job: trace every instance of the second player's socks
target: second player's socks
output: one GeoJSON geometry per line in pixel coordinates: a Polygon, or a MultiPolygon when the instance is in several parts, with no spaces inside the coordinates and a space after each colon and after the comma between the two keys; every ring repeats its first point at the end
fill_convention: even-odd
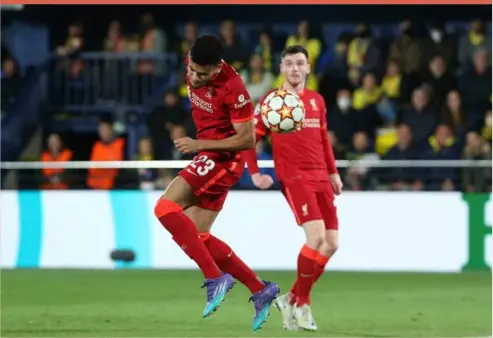
{"type": "Polygon", "coordinates": [[[204,243],[220,270],[230,274],[236,279],[246,286],[252,293],[256,293],[264,289],[264,284],[258,277],[235,253],[228,245],[216,237],[208,233],[200,234],[200,235],[204,243]]]}
{"type": "MultiPolygon", "coordinates": [[[[314,279],[313,283],[315,284],[319,278],[323,275],[326,266],[330,258],[319,253],[316,259],[315,268],[314,279]]],[[[296,280],[292,287],[290,291],[291,302],[292,304],[296,303],[297,291],[298,284],[296,280]]]]}
{"type": "Polygon", "coordinates": [[[183,249],[188,256],[196,262],[204,274],[205,278],[212,279],[222,276],[222,272],[217,266],[208,250],[200,238],[198,231],[194,223],[184,213],[181,207],[177,204],[168,200],[160,199],[155,206],[155,215],[166,230],[168,230],[173,237],[174,241],[183,249]]]}
{"type": "Polygon", "coordinates": [[[296,299],[296,303],[299,307],[305,304],[310,304],[310,292],[312,288],[314,281],[316,269],[316,261],[319,254],[318,254],[317,250],[311,248],[306,245],[304,245],[301,250],[298,257],[297,274],[297,286],[296,299]]]}

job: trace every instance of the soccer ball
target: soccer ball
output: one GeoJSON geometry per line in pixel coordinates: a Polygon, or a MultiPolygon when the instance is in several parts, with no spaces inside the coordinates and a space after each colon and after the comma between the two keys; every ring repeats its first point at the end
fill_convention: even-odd
{"type": "Polygon", "coordinates": [[[259,108],[262,120],[266,127],[273,132],[280,133],[288,133],[300,129],[305,115],[305,111],[303,103],[299,96],[294,93],[281,89],[279,89],[269,94],[264,100],[259,108]]]}

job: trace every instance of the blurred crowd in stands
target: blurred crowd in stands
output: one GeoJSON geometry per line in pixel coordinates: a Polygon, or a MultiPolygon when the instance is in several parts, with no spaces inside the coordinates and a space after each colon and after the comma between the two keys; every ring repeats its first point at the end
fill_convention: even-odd
{"type": "MultiPolygon", "coordinates": [[[[141,16],[141,32],[132,36],[119,21],[110,21],[106,37],[102,37],[99,51],[115,53],[164,53],[176,61],[172,64],[154,59],[141,58],[131,65],[137,75],[138,88],[166,77],[163,86],[155,87],[160,103],[146,104],[140,95],[136,102],[143,106],[144,128],[140,128],[133,153],[127,154],[128,141],[117,134],[126,130],[126,122],[114,114],[99,124],[100,140],[92,147],[91,160],[116,160],[120,159],[153,160],[184,159],[173,147],[172,139],[186,135],[195,136],[190,114],[183,59],[195,38],[202,32],[217,33],[225,43],[225,60],[233,65],[242,77],[253,100],[258,101],[266,91],[281,85],[283,78],[279,73],[280,53],[284,47],[300,44],[307,48],[312,69],[305,86],[321,93],[327,102],[328,131],[337,159],[354,160],[362,159],[427,160],[491,159],[492,114],[491,109],[492,80],[491,65],[491,23],[475,20],[452,34],[447,31],[445,22],[415,24],[409,20],[387,26],[387,30],[377,29],[369,23],[358,23],[339,31],[331,44],[318,27],[312,27],[307,20],[300,21],[289,34],[279,34],[279,29],[268,29],[255,24],[251,30],[239,32],[235,22],[228,20],[206,29],[194,22],[185,23],[179,33],[162,30],[151,14],[141,16]]],[[[358,190],[382,188],[397,190],[438,190],[491,191],[491,168],[395,168],[377,169],[357,167],[341,169],[347,189],[358,190]]],[[[83,52],[94,51],[84,39],[84,27],[89,22],[74,22],[68,29],[66,41],[55,50],[62,58],[55,65],[73,80],[86,71],[83,79],[94,75],[83,52]]],[[[16,75],[15,61],[9,57],[2,61],[2,107],[8,105],[20,90],[22,79],[16,75]]],[[[113,189],[120,174],[117,170],[95,170],[89,170],[86,185],[91,188],[113,189]]],[[[137,174],[143,188],[165,187],[175,172],[167,170],[139,170],[137,174]]],[[[71,160],[71,150],[65,149],[60,135],[53,133],[48,137],[47,152],[42,155],[42,160],[71,160]]],[[[63,171],[44,170],[45,186],[64,187],[63,171]]],[[[268,136],[256,146],[260,159],[271,159],[268,136]]],[[[121,67],[106,60],[102,73],[122,72],[121,67]]],[[[247,187],[252,183],[246,174],[239,185],[247,187]]],[[[86,98],[70,101],[72,105],[86,104],[86,98]]],[[[80,84],[82,96],[87,92],[87,86],[80,84]]],[[[111,96],[111,86],[106,99],[119,99],[111,96]]]]}

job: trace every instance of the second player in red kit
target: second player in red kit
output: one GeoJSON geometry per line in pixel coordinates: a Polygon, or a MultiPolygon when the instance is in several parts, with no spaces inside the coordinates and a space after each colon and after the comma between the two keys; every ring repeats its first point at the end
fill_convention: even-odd
{"type": "MultiPolygon", "coordinates": [[[[323,273],[326,264],[337,249],[338,241],[338,222],[334,200],[334,194],[339,195],[342,190],[342,183],[335,164],[332,148],[329,142],[326,121],[326,108],[324,100],[320,94],[304,88],[306,75],[310,72],[307,50],[301,46],[288,47],[282,54],[281,71],[286,79],[281,89],[297,94],[303,102],[305,109],[305,117],[301,129],[286,134],[270,133],[276,174],[279,179],[282,191],[294,214],[296,221],[305,231],[306,241],[299,254],[297,268],[297,278],[289,294],[277,297],[276,304],[282,313],[284,326],[289,330],[304,329],[313,331],[318,330],[310,308],[310,292],[314,283],[323,273]]],[[[273,183],[271,176],[259,174],[255,149],[245,151],[248,166],[253,182],[259,188],[268,189],[273,183]]],[[[269,131],[262,121],[260,110],[263,98],[256,110],[256,133],[258,138],[262,137],[269,131]]]]}
{"type": "Polygon", "coordinates": [[[197,131],[196,139],[186,137],[175,140],[175,145],[182,153],[189,154],[198,153],[195,159],[173,180],[157,203],[155,209],[155,215],[166,230],[170,232],[174,240],[201,269],[206,279],[204,285],[207,289],[207,301],[203,316],[207,317],[218,308],[237,279],[250,289],[255,311],[252,329],[257,330],[266,321],[270,307],[279,292],[279,287],[274,283],[260,280],[257,276],[233,251],[228,245],[210,233],[210,229],[222,207],[229,191],[241,177],[245,164],[240,151],[254,147],[255,141],[253,106],[249,95],[240,77],[233,68],[222,59],[224,49],[219,38],[212,35],[203,35],[194,42],[186,59],[187,73],[187,82],[193,118],[197,131]]]}

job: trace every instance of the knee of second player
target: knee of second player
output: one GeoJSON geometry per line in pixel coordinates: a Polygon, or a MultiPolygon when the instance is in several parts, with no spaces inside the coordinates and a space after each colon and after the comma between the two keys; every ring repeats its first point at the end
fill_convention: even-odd
{"type": "Polygon", "coordinates": [[[338,232],[337,230],[326,230],[324,235],[323,242],[319,250],[321,254],[327,257],[330,257],[335,254],[339,247],[338,232]]]}
{"type": "Polygon", "coordinates": [[[312,249],[319,250],[323,244],[325,240],[325,229],[324,224],[322,220],[316,220],[307,222],[302,225],[305,232],[306,238],[306,245],[312,249]]]}

